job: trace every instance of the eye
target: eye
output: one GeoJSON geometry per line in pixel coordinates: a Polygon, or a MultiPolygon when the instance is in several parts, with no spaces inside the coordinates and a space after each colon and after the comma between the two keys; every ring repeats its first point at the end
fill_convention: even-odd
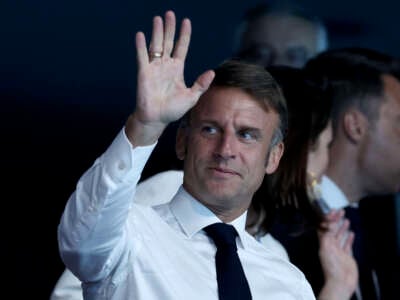
{"type": "Polygon", "coordinates": [[[201,132],[204,134],[211,135],[215,135],[217,132],[217,128],[213,126],[209,125],[205,125],[201,128],[201,132]]]}
{"type": "Polygon", "coordinates": [[[247,142],[250,142],[254,140],[257,140],[259,136],[254,130],[249,130],[245,129],[247,130],[242,130],[238,132],[238,134],[239,138],[247,142]]]}
{"type": "Polygon", "coordinates": [[[239,53],[239,57],[240,57],[250,62],[252,62],[265,65],[270,65],[273,61],[275,59],[275,55],[273,49],[266,45],[258,44],[252,44],[252,45],[247,48],[248,49],[243,50],[239,53]]]}

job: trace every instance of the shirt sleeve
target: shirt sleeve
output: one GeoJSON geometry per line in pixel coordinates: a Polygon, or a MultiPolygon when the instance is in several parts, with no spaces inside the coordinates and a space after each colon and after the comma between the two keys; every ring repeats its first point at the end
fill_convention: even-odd
{"type": "Polygon", "coordinates": [[[115,264],[126,242],[124,233],[125,225],[134,196],[137,184],[140,178],[143,168],[156,144],[148,146],[133,148],[125,134],[123,128],[109,147],[80,178],[77,184],[76,189],[70,197],[67,203],[58,228],[58,241],[61,258],[67,267],[82,281],[95,281],[107,275],[115,264]]]}
{"type": "Polygon", "coordinates": [[[67,299],[76,300],[83,300],[83,295],[81,286],[81,282],[66,268],[58,280],[50,296],[50,300],[63,300],[67,299]]]}

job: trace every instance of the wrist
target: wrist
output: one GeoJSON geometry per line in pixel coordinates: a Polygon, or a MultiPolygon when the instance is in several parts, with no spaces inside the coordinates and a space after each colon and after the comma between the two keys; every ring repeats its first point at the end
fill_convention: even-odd
{"type": "Polygon", "coordinates": [[[352,289],[343,284],[343,282],[336,282],[332,280],[328,281],[325,282],[325,283],[319,294],[317,299],[320,300],[346,300],[350,299],[354,292],[352,289]]]}
{"type": "Polygon", "coordinates": [[[133,147],[143,146],[147,146],[155,143],[159,138],[166,127],[166,124],[159,122],[145,122],[141,121],[136,114],[137,113],[132,113],[128,118],[125,125],[125,133],[133,147]]]}

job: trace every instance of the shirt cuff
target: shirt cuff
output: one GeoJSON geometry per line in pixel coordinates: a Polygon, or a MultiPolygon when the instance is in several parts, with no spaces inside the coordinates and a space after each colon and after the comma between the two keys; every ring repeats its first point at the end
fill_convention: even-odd
{"type": "Polygon", "coordinates": [[[108,148],[101,158],[101,161],[104,167],[105,172],[112,181],[117,182],[124,182],[126,181],[133,182],[139,179],[143,169],[151,154],[157,144],[157,142],[151,145],[145,146],[140,146],[133,148],[125,133],[125,128],[122,129],[108,148]]]}

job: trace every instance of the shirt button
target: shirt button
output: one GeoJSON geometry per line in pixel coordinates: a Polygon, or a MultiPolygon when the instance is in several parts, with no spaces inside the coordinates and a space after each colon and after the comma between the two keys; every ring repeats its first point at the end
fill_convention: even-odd
{"type": "Polygon", "coordinates": [[[119,162],[118,167],[119,170],[124,170],[125,168],[126,167],[124,162],[119,162]]]}

